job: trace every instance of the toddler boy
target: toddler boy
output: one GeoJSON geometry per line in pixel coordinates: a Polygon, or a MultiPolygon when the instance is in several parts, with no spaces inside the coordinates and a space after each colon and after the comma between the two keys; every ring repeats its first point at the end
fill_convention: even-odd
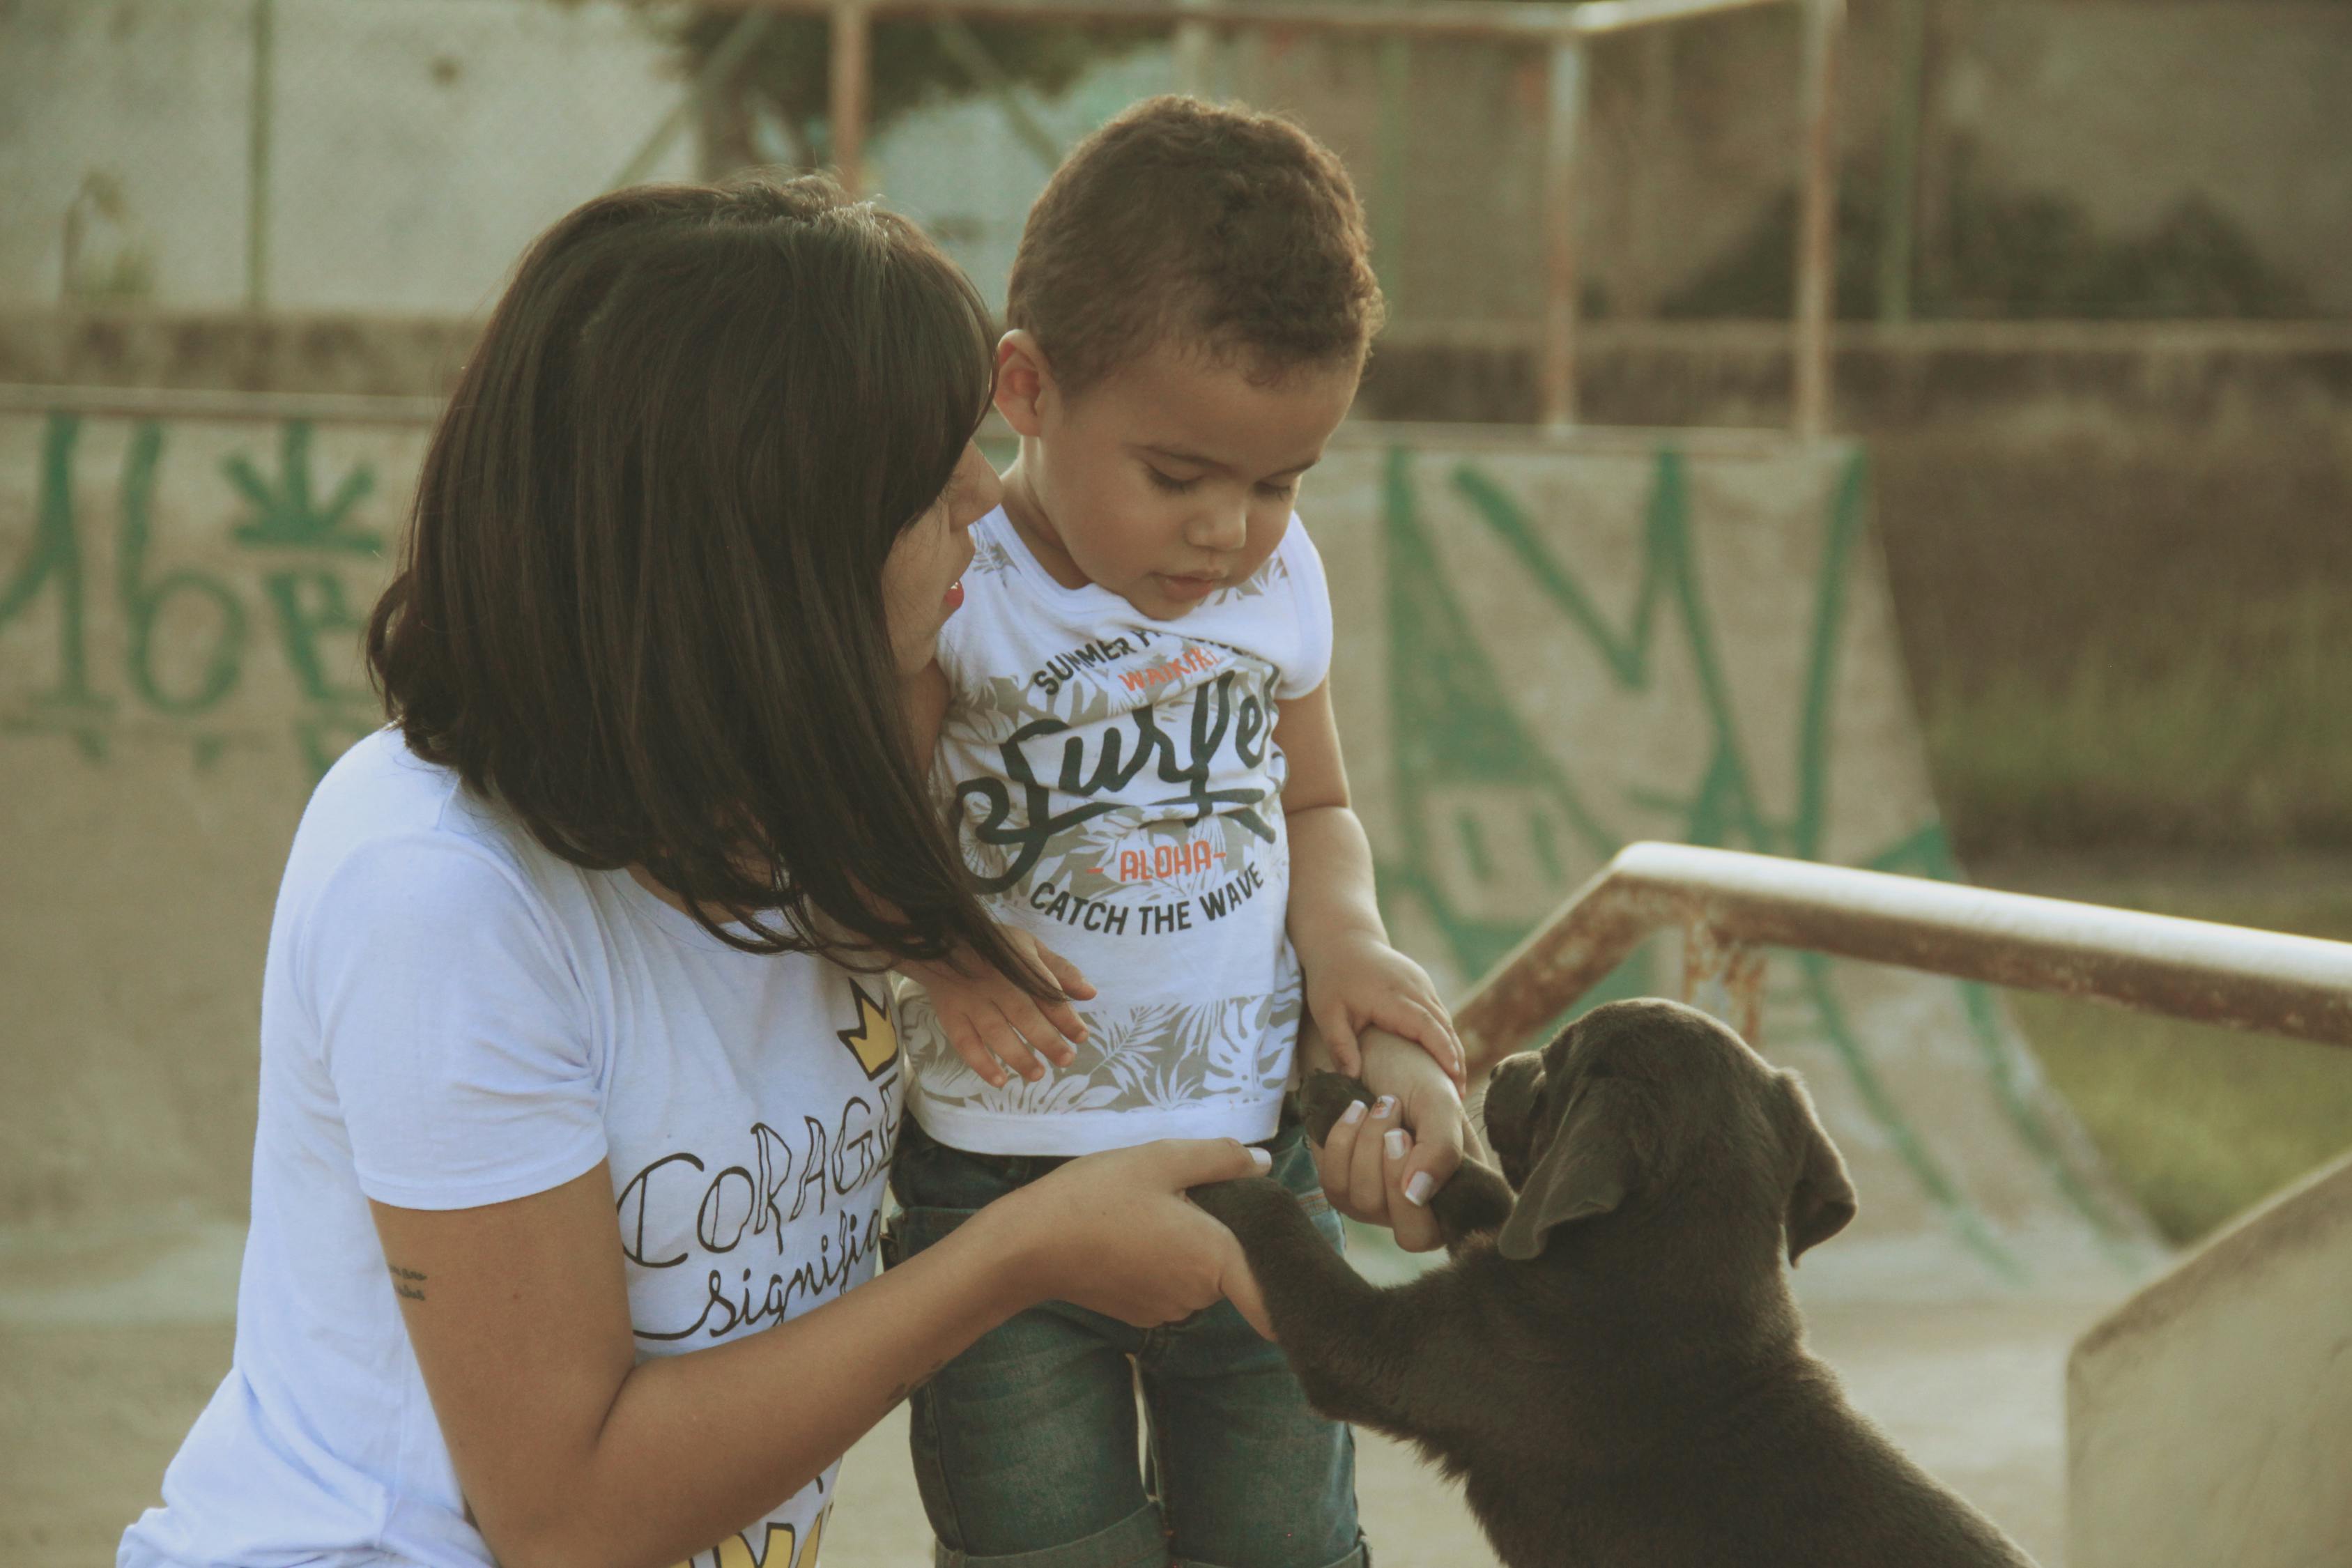
{"type": "MultiPolygon", "coordinates": [[[[1349,802],[1328,687],[1333,621],[1319,556],[1292,510],[1302,481],[1349,406],[1381,307],[1360,203],[1335,157],[1281,119],[1166,97],[1134,107],[1076,150],[1032,209],[1012,274],[995,405],[1022,440],[998,510],[974,526],[962,601],[912,704],[919,742],[936,733],[933,780],[996,917],[1045,953],[1080,1006],[1042,1010],[1000,978],[926,965],[906,990],[902,1026],[914,1079],[895,1170],[899,1256],[921,1249],[982,1205],[1073,1156],[1165,1137],[1228,1137],[1263,1145],[1337,1244],[1339,1229],[1297,1131],[1280,1119],[1304,1015],[1345,1070],[1367,1072],[1391,1128],[1409,1079],[1459,1073],[1460,1046],[1427,974],[1389,944],[1374,899],[1370,847],[1349,802]],[[1420,1044],[1363,1061],[1358,1035],[1375,1026],[1420,1044]]],[[[1333,1568],[1360,1559],[1348,1434],[1311,1412],[1285,1364],[1228,1307],[1147,1333],[1066,1305],[1034,1310],[985,1338],[915,1394],[917,1475],[935,1529],[952,1559],[1067,1568],[1179,1560],[1233,1568],[1333,1568]],[[1131,1357],[1150,1420],[1151,1493],[1137,1473],[1131,1357]]]]}

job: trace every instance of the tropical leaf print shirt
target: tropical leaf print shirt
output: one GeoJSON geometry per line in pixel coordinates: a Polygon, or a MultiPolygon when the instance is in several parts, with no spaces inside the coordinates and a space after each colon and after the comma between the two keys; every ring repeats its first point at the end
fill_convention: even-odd
{"type": "Polygon", "coordinates": [[[1301,1011],[1300,972],[1285,931],[1290,862],[1281,800],[1286,765],[1272,737],[1279,704],[1322,685],[1332,656],[1332,618],[1320,558],[1297,518],[1260,572],[1176,620],[1153,620],[1104,587],[1063,587],[1035,560],[1000,509],[975,525],[964,606],[948,621],[939,649],[950,693],[931,776],[994,918],[1024,928],[1078,965],[1099,993],[1077,1009],[1089,1032],[1071,1066],[992,1088],[952,1052],[919,984],[902,979],[902,1029],[915,1080],[909,1106],[930,1135],[953,1147],[1001,1154],[1078,1154],[1171,1136],[1264,1139],[1275,1132],[1301,1011]]]}

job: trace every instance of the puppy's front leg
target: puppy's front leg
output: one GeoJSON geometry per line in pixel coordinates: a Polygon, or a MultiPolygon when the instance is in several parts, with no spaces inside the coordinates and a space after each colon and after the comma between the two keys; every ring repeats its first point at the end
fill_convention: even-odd
{"type": "Polygon", "coordinates": [[[1335,1251],[1289,1191],[1268,1177],[1231,1181],[1190,1190],[1193,1201],[1236,1233],[1259,1287],[1279,1343],[1316,1409],[1335,1419],[1377,1423],[1394,1420],[1412,1336],[1396,1332],[1391,1296],[1365,1280],[1335,1251]]]}

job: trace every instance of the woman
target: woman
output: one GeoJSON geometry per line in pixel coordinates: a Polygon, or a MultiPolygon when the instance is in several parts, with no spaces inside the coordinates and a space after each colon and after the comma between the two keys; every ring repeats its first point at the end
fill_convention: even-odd
{"type": "Polygon", "coordinates": [[[668,1564],[701,1552],[772,1568],[814,1562],[836,1458],[917,1382],[1013,1311],[1057,1297],[1151,1324],[1232,1298],[1262,1322],[1237,1247],[1181,1191],[1262,1167],[1264,1155],[1225,1141],[1166,1143],[1072,1163],[870,1285],[899,1077],[880,965],[971,954],[1037,996],[1035,1026],[1066,1010],[975,906],[908,752],[898,684],[927,665],[996,481],[970,442],[989,397],[992,353],[985,310],[955,268],[905,222],[811,181],[618,192],[572,213],[527,254],[463,376],[424,463],[407,560],[372,619],[368,656],[396,725],[353,748],[305,811],[281,887],[264,977],[260,1110],[235,1364],[164,1478],[165,1502],[126,1532],[120,1563],[668,1564]]]}

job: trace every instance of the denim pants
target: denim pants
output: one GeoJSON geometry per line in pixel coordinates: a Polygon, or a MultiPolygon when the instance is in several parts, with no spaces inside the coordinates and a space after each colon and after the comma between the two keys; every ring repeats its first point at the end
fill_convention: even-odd
{"type": "MultiPolygon", "coordinates": [[[[1313,1412],[1277,1348],[1259,1337],[1228,1301],[1160,1329],[1141,1330],[1064,1301],[1029,1309],[990,1332],[915,1391],[910,1400],[912,1467],[936,1537],[941,1568],[1369,1568],[1356,1513],[1352,1434],[1313,1412]],[[1137,1389],[1140,1388],[1149,1454],[1139,1456],[1137,1389]]],[[[910,1118],[904,1125],[890,1182],[902,1208],[885,1240],[885,1259],[894,1264],[939,1241],[979,1208],[1066,1163],[1058,1158],[971,1154],[935,1142],[910,1118]]],[[[1341,1237],[1299,1129],[1292,1125],[1267,1142],[1275,1175],[1298,1194],[1335,1247],[1341,1237]]]]}

